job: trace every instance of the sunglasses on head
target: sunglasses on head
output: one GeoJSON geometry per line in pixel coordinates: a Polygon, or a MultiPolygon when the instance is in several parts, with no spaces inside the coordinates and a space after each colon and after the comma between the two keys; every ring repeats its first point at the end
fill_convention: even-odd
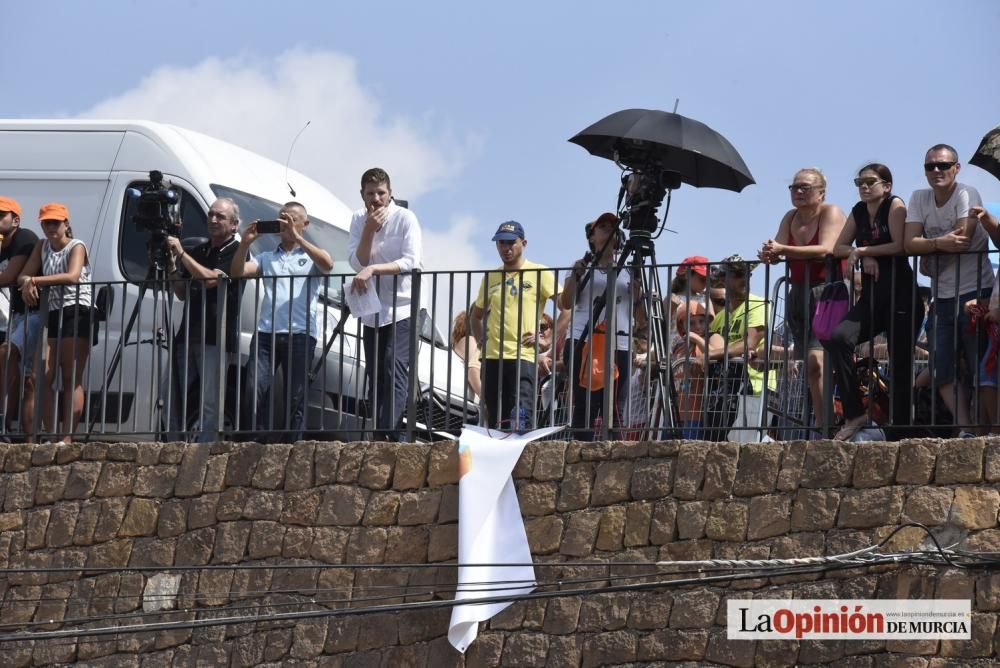
{"type": "Polygon", "coordinates": [[[957,164],[955,161],[943,161],[939,162],[929,162],[924,164],[924,168],[926,172],[939,171],[943,172],[949,170],[957,164]]]}

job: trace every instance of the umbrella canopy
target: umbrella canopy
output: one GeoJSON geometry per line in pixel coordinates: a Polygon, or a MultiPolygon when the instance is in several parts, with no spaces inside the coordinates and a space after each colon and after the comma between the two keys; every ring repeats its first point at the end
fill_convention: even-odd
{"type": "Polygon", "coordinates": [[[610,114],[568,140],[581,146],[593,155],[614,160],[616,152],[621,162],[634,169],[642,170],[654,167],[678,173],[682,182],[697,187],[721,188],[738,192],[755,181],[741,156],[727,139],[703,123],[677,114],[655,110],[629,109],[610,114]]]}
{"type": "Polygon", "coordinates": [[[970,164],[977,166],[985,170],[1000,180],[1000,125],[986,134],[983,138],[978,148],[973,156],[970,160],[970,164]]]}

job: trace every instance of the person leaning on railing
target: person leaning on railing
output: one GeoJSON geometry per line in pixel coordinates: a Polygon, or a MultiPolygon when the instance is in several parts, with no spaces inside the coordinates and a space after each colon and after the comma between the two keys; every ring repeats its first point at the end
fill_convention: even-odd
{"type": "Polygon", "coordinates": [[[907,206],[904,247],[908,254],[925,256],[920,260],[931,280],[933,303],[929,321],[932,379],[960,430],[959,435],[965,437],[974,436],[968,391],[980,365],[978,334],[964,305],[972,301],[985,308],[992,290],[993,272],[987,255],[989,221],[982,224],[972,211],[983,204],[975,188],[956,181],[960,166],[955,149],[945,144],[939,144],[930,148],[925,155],[924,170],[930,188],[914,191],[907,206]],[[959,377],[960,360],[964,360],[967,377],[959,377]]]}
{"type": "Polygon", "coordinates": [[[466,371],[466,378],[468,389],[471,393],[470,400],[476,402],[481,395],[481,352],[475,339],[467,330],[467,311],[460,311],[454,320],[450,340],[452,351],[465,363],[466,371]]]}
{"type": "Polygon", "coordinates": [[[916,293],[916,280],[903,251],[906,208],[901,199],[892,194],[892,174],[888,167],[877,162],[862,167],[854,181],[861,199],[853,208],[834,249],[836,258],[847,258],[848,270],[861,275],[860,296],[832,333],[830,340],[824,343],[843,405],[845,423],[834,438],[848,440],[869,421],[862,402],[854,360],[855,346],[884,332],[888,333],[892,428],[909,425],[912,407],[911,384],[914,337],[923,318],[922,303],[916,293]]]}
{"type": "Polygon", "coordinates": [[[173,257],[170,275],[175,296],[182,301],[187,301],[183,319],[175,334],[170,372],[164,380],[161,396],[168,397],[169,413],[167,420],[170,441],[178,439],[195,416],[201,424],[195,426],[194,441],[209,442],[217,438],[220,425],[219,386],[227,371],[229,357],[238,353],[239,308],[245,282],[241,280],[228,281],[223,295],[226,333],[225,340],[220,342],[219,329],[222,314],[219,304],[218,279],[227,277],[239,245],[235,235],[240,222],[238,205],[231,198],[219,198],[209,207],[207,224],[208,240],[186,252],[179,238],[168,236],[166,243],[173,257]],[[221,359],[224,344],[226,357],[221,359]]]}
{"type": "MultiPolygon", "coordinates": [[[[32,422],[34,413],[34,394],[33,359],[39,340],[42,321],[37,306],[30,308],[26,306],[17,287],[17,279],[38,241],[38,236],[28,228],[21,226],[21,208],[18,202],[12,198],[0,196],[0,287],[14,287],[10,292],[10,310],[8,322],[7,340],[0,347],[0,379],[5,379],[4,389],[5,405],[0,405],[0,411],[8,415],[16,412],[19,389],[23,381],[23,393],[19,418],[22,432],[32,422]]],[[[0,426],[6,432],[6,418],[0,426]]]]}
{"type": "Polygon", "coordinates": [[[792,333],[796,354],[806,362],[806,373],[816,424],[822,419],[823,379],[823,349],[812,329],[812,319],[815,309],[817,294],[827,280],[839,277],[839,267],[834,268],[835,275],[827,277],[826,256],[831,253],[846,220],[844,213],[837,205],[825,202],[826,177],[817,168],[804,168],[796,173],[789,187],[793,208],[784,214],[775,237],[764,242],[758,254],[760,261],[773,264],[783,260],[787,261],[790,287],[786,302],[786,320],[792,333]]]}
{"type": "Polygon", "coordinates": [[[82,375],[89,356],[95,331],[92,310],[91,272],[86,245],[82,240],[73,238],[68,209],[63,204],[49,203],[40,207],[39,218],[45,238],[37,243],[18,280],[25,303],[29,305],[39,304],[39,288],[48,288],[48,349],[42,395],[42,413],[43,427],[61,435],[61,442],[69,443],[79,421],[84,403],[82,375]],[[55,380],[57,363],[62,382],[59,405],[63,415],[57,415],[53,384],[55,380]]]}

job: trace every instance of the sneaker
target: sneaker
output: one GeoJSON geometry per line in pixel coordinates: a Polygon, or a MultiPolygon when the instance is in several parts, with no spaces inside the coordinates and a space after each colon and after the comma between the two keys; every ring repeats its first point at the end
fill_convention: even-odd
{"type": "Polygon", "coordinates": [[[958,437],[963,439],[968,438],[974,438],[978,436],[974,433],[966,430],[959,431],[958,437]]]}

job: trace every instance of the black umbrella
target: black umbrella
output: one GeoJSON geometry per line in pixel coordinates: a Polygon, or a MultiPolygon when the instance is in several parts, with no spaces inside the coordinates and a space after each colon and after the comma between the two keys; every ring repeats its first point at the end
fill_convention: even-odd
{"type": "Polygon", "coordinates": [[[973,156],[970,160],[970,164],[980,167],[996,177],[1000,180],[1000,125],[986,134],[983,138],[978,148],[973,156]]]}
{"type": "Polygon", "coordinates": [[[727,139],[703,123],[674,113],[642,109],[628,109],[611,114],[575,135],[569,141],[580,145],[593,155],[617,161],[637,170],[653,167],[678,173],[682,182],[697,187],[710,187],[726,189],[738,192],[755,181],[740,155],[727,139]]]}

